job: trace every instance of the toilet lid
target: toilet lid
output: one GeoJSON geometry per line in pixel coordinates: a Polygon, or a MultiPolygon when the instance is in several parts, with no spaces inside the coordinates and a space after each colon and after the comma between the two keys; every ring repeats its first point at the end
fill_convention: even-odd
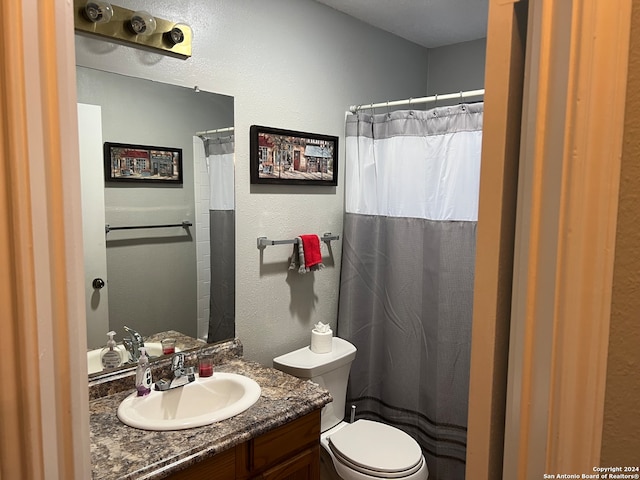
{"type": "Polygon", "coordinates": [[[416,441],[403,431],[388,425],[368,420],[359,420],[332,434],[328,439],[330,448],[340,460],[357,470],[371,475],[392,478],[400,474],[404,476],[418,470],[422,465],[423,459],[421,450],[416,441]]]}

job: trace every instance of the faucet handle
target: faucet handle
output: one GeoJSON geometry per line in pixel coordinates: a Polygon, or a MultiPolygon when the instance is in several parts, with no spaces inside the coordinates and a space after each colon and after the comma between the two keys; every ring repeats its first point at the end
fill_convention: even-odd
{"type": "Polygon", "coordinates": [[[156,390],[164,391],[183,386],[187,384],[195,381],[195,367],[187,367],[186,369],[184,365],[185,357],[184,353],[177,353],[173,355],[171,362],[171,367],[173,374],[173,379],[169,380],[162,380],[156,383],[156,390]]]}
{"type": "Polygon", "coordinates": [[[123,328],[129,335],[128,339],[125,337],[123,340],[123,344],[129,352],[130,360],[132,362],[137,362],[139,358],[139,347],[144,347],[144,341],[142,336],[136,331],[130,328],[125,325],[123,328]]]}
{"type": "Polygon", "coordinates": [[[124,347],[128,353],[129,357],[129,362],[134,362],[137,360],[134,348],[135,348],[131,339],[125,337],[122,342],[124,347]]]}
{"type": "Polygon", "coordinates": [[[133,342],[137,342],[140,346],[144,346],[144,342],[142,337],[139,332],[135,330],[130,328],[125,325],[123,328],[129,334],[131,339],[133,342]]]}
{"type": "Polygon", "coordinates": [[[182,353],[175,353],[172,359],[172,369],[173,371],[180,370],[184,369],[184,354],[182,353]]]}

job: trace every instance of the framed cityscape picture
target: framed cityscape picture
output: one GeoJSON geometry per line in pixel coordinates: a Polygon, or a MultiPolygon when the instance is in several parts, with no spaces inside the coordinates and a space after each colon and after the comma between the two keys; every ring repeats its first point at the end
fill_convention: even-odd
{"type": "Polygon", "coordinates": [[[110,182],[127,182],[150,183],[177,184],[183,184],[182,149],[176,148],[106,142],[104,143],[105,181],[110,182]]]}
{"type": "Polygon", "coordinates": [[[250,175],[252,184],[280,184],[336,186],[338,171],[338,137],[333,136],[287,130],[254,125],[250,127],[250,175]]]}

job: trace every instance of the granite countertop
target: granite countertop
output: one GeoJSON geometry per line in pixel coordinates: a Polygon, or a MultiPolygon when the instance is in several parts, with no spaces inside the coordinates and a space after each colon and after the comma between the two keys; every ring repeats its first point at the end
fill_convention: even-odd
{"type": "Polygon", "coordinates": [[[173,473],[287,423],[324,406],[332,400],[328,392],[313,382],[301,380],[274,369],[236,357],[231,356],[215,367],[216,371],[242,374],[257,381],[262,390],[260,399],[251,408],[232,418],[206,426],[183,430],[158,432],[141,430],[124,425],[117,417],[116,410],[121,401],[133,392],[134,388],[102,396],[90,401],[90,438],[91,444],[92,478],[96,480],[129,479],[162,479],[173,473]]]}

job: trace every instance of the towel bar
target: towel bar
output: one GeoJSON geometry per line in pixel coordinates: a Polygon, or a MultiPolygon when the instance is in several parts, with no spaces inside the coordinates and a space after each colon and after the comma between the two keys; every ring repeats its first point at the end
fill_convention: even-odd
{"type": "Polygon", "coordinates": [[[119,230],[144,229],[164,228],[177,227],[181,227],[186,229],[194,224],[189,221],[183,221],[182,223],[178,224],[147,225],[123,226],[117,226],[115,227],[108,224],[105,225],[105,232],[107,235],[110,231],[119,230]]]}
{"type": "MultiPolygon", "coordinates": [[[[271,245],[294,244],[298,242],[297,238],[292,239],[280,240],[271,240],[266,237],[257,237],[257,248],[261,249],[267,246],[271,245]]],[[[335,235],[330,233],[326,233],[320,236],[320,240],[325,242],[329,242],[333,240],[339,240],[339,235],[335,235]]]]}

